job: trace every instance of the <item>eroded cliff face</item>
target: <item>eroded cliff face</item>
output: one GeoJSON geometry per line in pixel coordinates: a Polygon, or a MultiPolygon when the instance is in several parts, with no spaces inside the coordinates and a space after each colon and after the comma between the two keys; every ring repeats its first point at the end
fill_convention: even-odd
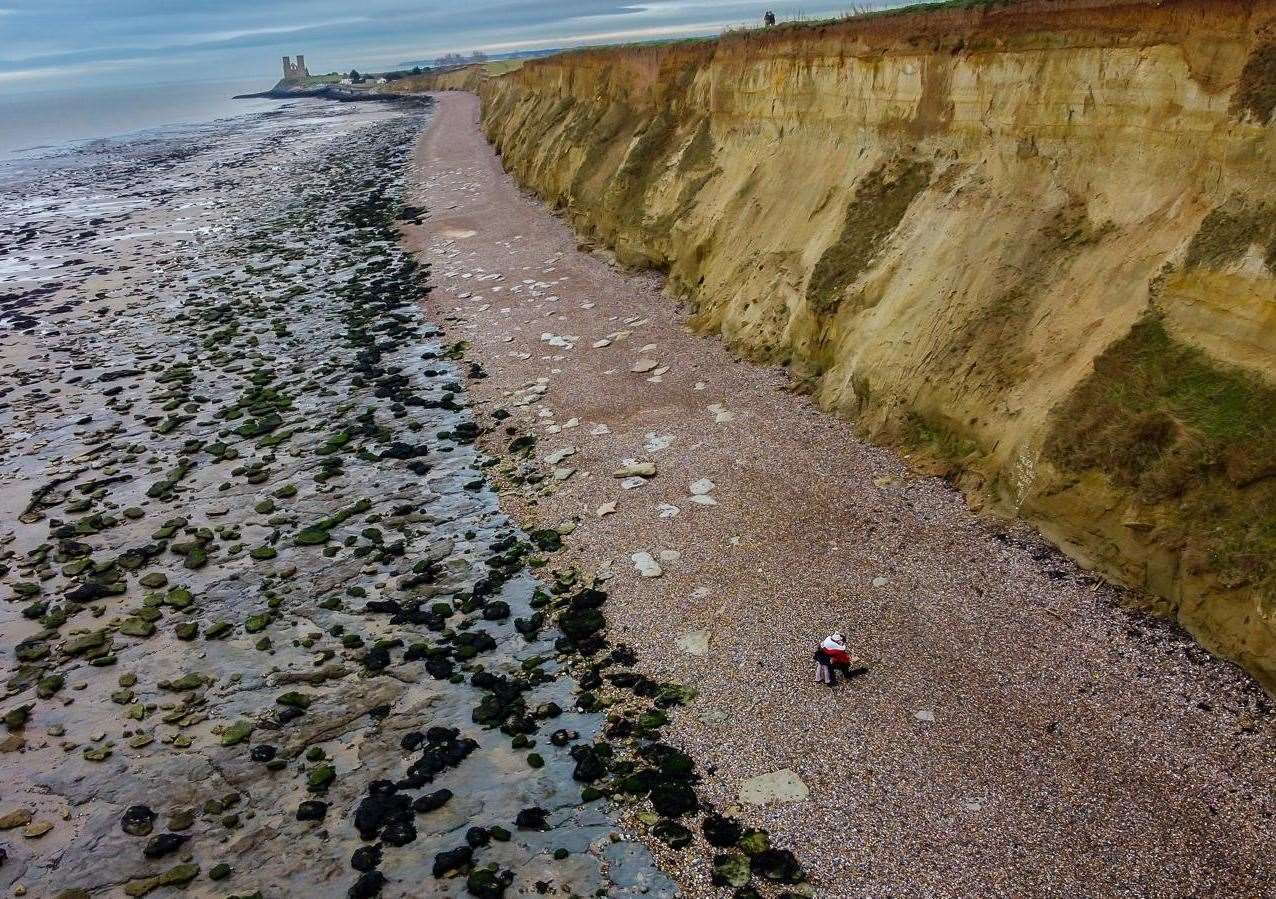
{"type": "Polygon", "coordinates": [[[696,304],[696,322],[754,360],[786,363],[829,409],[855,417],[871,436],[903,443],[959,482],[977,504],[1026,517],[1077,558],[1157,596],[1204,644],[1247,665],[1269,688],[1276,687],[1276,130],[1276,2],[1088,2],[1071,0],[914,12],[700,42],[572,53],[533,62],[482,85],[484,128],[512,174],[568,213],[578,229],[610,245],[623,263],[667,269],[670,290],[696,304]]]}

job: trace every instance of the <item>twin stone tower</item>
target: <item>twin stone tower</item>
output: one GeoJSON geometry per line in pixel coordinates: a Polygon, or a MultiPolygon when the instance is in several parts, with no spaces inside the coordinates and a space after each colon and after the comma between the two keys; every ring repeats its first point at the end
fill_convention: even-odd
{"type": "Polygon", "coordinates": [[[304,55],[297,54],[295,65],[288,56],[282,56],[283,76],[284,82],[300,82],[306,80],[309,76],[304,60],[304,55]]]}

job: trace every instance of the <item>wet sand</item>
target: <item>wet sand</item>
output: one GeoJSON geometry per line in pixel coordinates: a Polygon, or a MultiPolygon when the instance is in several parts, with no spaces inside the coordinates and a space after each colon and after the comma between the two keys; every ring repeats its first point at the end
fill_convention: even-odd
{"type": "Polygon", "coordinates": [[[566,639],[547,616],[587,589],[560,582],[551,596],[533,576],[534,547],[501,511],[484,478],[455,355],[422,312],[429,274],[402,250],[399,231],[423,214],[400,207],[407,164],[424,108],[301,104],[265,116],[76,153],[0,177],[0,396],[0,468],[4,729],[0,736],[0,884],[13,895],[69,898],[130,895],[252,896],[673,895],[645,848],[621,834],[608,804],[586,793],[578,757],[605,720],[576,702],[577,684],[563,673],[584,649],[606,654],[602,640],[566,639]]]}
{"type": "MultiPolygon", "coordinates": [[[[685,311],[660,293],[658,276],[623,274],[508,178],[477,127],[477,98],[448,93],[417,149],[417,201],[432,214],[408,239],[433,266],[432,313],[488,375],[469,383],[505,508],[525,529],[556,528],[569,534],[554,561],[610,576],[609,634],[637,650],[641,672],[695,688],[695,701],[672,711],[670,735],[705,771],[704,796],[794,849],[823,896],[1271,896],[1276,838],[1276,718],[1265,695],[1237,668],[1212,658],[1172,627],[1121,610],[1122,597],[1023,530],[994,527],[972,515],[948,484],[915,475],[892,452],[863,443],[852,428],[789,392],[784,372],[747,365],[685,326],[685,311]],[[840,628],[870,671],[832,691],[815,683],[811,654],[820,637],[840,628]],[[739,795],[751,778],[791,771],[810,794],[755,805],[739,795]]],[[[710,885],[712,849],[701,840],[679,852],[647,839],[688,895],[727,897],[732,890],[710,885]]],[[[631,828],[646,830],[640,801],[625,812],[631,828]]]]}

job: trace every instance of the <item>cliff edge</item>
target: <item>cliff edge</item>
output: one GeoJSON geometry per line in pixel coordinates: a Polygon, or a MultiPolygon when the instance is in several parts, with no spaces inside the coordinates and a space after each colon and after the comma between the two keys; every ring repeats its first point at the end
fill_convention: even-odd
{"type": "Polygon", "coordinates": [[[1140,589],[1208,647],[1245,665],[1269,689],[1276,689],[1276,131],[1276,2],[1028,0],[1009,4],[950,5],[692,42],[581,51],[529,62],[515,72],[480,81],[484,128],[511,174],[568,213],[578,230],[611,246],[622,263],[665,269],[671,292],[695,304],[695,323],[753,360],[781,363],[829,409],[855,418],[874,439],[896,442],[991,512],[1023,516],[1080,561],[1140,589]]]}

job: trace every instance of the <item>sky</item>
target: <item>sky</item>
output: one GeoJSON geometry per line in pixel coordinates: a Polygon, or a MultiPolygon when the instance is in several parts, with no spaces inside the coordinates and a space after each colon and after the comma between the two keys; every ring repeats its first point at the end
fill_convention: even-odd
{"type": "Polygon", "coordinates": [[[304,53],[311,74],[340,70],[380,71],[396,68],[405,62],[431,59],[448,52],[499,52],[719,33],[724,27],[757,23],[766,7],[782,18],[824,18],[884,0],[807,0],[803,2],[720,0],[358,0],[0,0],[0,95],[96,84],[123,85],[183,81],[279,77],[281,56],[304,53]]]}

